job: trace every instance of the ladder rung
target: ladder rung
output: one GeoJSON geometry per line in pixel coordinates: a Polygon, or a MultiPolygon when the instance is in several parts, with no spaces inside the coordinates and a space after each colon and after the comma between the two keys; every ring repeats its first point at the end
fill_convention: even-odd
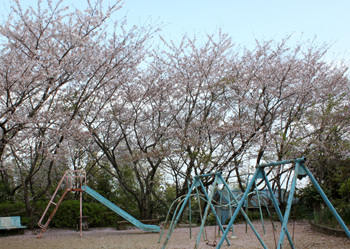
{"type": "Polygon", "coordinates": [[[51,203],[57,206],[57,204],[56,203],[52,201],[51,203]]]}

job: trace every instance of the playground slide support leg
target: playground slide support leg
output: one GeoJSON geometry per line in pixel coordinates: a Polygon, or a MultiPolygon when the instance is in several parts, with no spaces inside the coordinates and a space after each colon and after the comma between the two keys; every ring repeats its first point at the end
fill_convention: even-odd
{"type": "Polygon", "coordinates": [[[309,177],[311,181],[318,191],[329,208],[345,232],[349,239],[350,239],[350,232],[349,230],[337,212],[319,185],[311,173],[305,166],[303,163],[301,167],[302,167],[309,177]]]}

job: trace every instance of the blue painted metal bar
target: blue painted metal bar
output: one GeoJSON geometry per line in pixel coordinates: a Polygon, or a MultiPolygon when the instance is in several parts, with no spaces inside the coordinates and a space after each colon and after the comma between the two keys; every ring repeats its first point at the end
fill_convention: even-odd
{"type": "MultiPolygon", "coordinates": [[[[248,210],[249,202],[249,192],[245,200],[245,211],[248,217],[249,208],[248,210]]],[[[247,233],[248,229],[248,224],[246,219],[245,221],[245,233],[247,233]]],[[[250,175],[248,171],[247,184],[248,185],[249,183],[249,179],[250,175]]]]}
{"type": "MultiPolygon", "coordinates": [[[[196,175],[196,177],[200,177],[201,178],[211,176],[214,174],[212,173],[207,173],[209,174],[196,175]]],[[[215,172],[218,173],[222,173],[220,172],[215,172]]]]}
{"type": "MultiPolygon", "coordinates": [[[[196,188],[197,198],[198,201],[199,211],[201,219],[202,221],[202,213],[201,208],[200,197],[197,186],[196,188]]],[[[203,230],[203,235],[205,241],[206,239],[206,235],[205,230],[203,230]]]]}
{"type": "Polygon", "coordinates": [[[213,186],[213,188],[209,198],[207,196],[204,186],[203,187],[201,180],[200,182],[205,194],[207,198],[207,204],[202,221],[201,228],[200,226],[200,231],[197,237],[197,240],[194,248],[197,249],[200,241],[202,231],[203,231],[205,224],[206,219],[209,211],[209,209],[211,205],[212,199],[214,195],[214,191],[216,187],[217,181],[217,175],[215,175],[214,182],[212,186],[213,186]]]}
{"type": "MultiPolygon", "coordinates": [[[[220,220],[222,223],[222,212],[223,214],[222,209],[223,211],[222,206],[222,194],[223,196],[222,191],[220,193],[218,190],[218,192],[220,196],[220,204],[219,209],[220,207],[219,211],[220,209],[220,220]]],[[[221,231],[219,228],[218,232],[218,236],[220,236],[220,231],[221,231]]]]}
{"type": "MultiPolygon", "coordinates": [[[[219,218],[216,213],[215,209],[212,203],[211,202],[213,196],[211,196],[209,197],[206,192],[205,188],[201,180],[200,183],[200,184],[203,191],[208,201],[207,207],[208,209],[209,205],[212,210],[215,217],[218,222],[219,226],[223,233],[224,229],[219,218]]],[[[216,172],[215,174],[214,187],[215,188],[218,177],[221,177],[221,172],[216,172]]],[[[198,235],[198,236],[195,248],[197,248],[200,238],[201,232],[198,235]]],[[[202,220],[202,223],[201,230],[204,223],[205,223],[206,217],[205,215],[202,220]]],[[[228,245],[231,245],[227,237],[226,240],[226,241],[228,245]]],[[[215,191],[212,191],[211,195],[213,195],[215,191]]]]}
{"type": "MultiPolygon", "coordinates": [[[[278,204],[278,203],[274,195],[272,188],[266,175],[263,169],[262,171],[263,177],[265,181],[267,186],[270,193],[271,199],[273,203],[279,218],[281,224],[283,224],[283,216],[278,204]]],[[[293,245],[293,243],[290,235],[288,229],[285,230],[287,231],[285,231],[290,244],[291,245],[293,245]]]]}
{"type": "MultiPolygon", "coordinates": [[[[298,161],[295,165],[294,175],[293,178],[291,187],[288,198],[287,203],[287,205],[283,221],[282,227],[278,244],[278,249],[282,248],[287,228],[288,222],[289,217],[292,205],[293,197],[294,197],[294,193],[296,186],[297,178],[299,170],[300,164],[298,161]]],[[[291,247],[294,248],[293,242],[292,241],[291,247]]]]}
{"type": "Polygon", "coordinates": [[[304,164],[301,164],[301,166],[307,174],[309,177],[311,181],[318,191],[329,208],[345,232],[349,239],[350,239],[350,232],[349,230],[331,203],[313,176],[310,171],[306,168],[304,164]]]}
{"type": "Polygon", "coordinates": [[[196,185],[198,179],[199,178],[195,177],[191,187],[188,192],[187,196],[186,196],[184,201],[181,207],[179,212],[178,213],[174,223],[169,227],[169,230],[166,238],[163,245],[162,249],[164,249],[166,246],[175,227],[186,205],[189,198],[190,198],[192,190],[193,190],[196,185]]]}
{"type": "Polygon", "coordinates": [[[282,161],[274,162],[269,163],[265,164],[258,165],[257,167],[262,168],[267,167],[271,167],[280,165],[285,164],[296,163],[305,162],[306,160],[305,156],[300,158],[294,159],[282,161]]]}
{"type": "MultiPolygon", "coordinates": [[[[178,200],[182,198],[182,196],[179,197],[173,201],[173,202],[170,207],[165,220],[164,223],[164,225],[162,229],[160,234],[158,243],[160,243],[161,238],[163,234],[165,228],[165,224],[167,223],[169,215],[170,215],[170,211],[171,211],[173,206],[178,200]]],[[[175,217],[178,207],[177,205],[174,215],[175,217]]],[[[173,218],[172,220],[171,224],[173,222],[173,218]]],[[[181,204],[181,201],[180,202],[181,204]]]]}
{"type": "MultiPolygon", "coordinates": [[[[265,199],[261,197],[261,194],[260,196],[262,201],[264,202],[267,212],[269,217],[272,217],[270,211],[269,211],[267,202],[264,200],[265,199]]],[[[276,232],[276,229],[274,224],[272,221],[273,228],[276,232]]]]}
{"type": "Polygon", "coordinates": [[[259,192],[257,187],[256,180],[255,182],[256,196],[257,196],[259,209],[261,218],[262,226],[263,226],[263,230],[264,234],[266,234],[265,229],[263,217],[261,205],[259,192]]]}
{"type": "MultiPolygon", "coordinates": [[[[217,249],[220,249],[222,245],[224,240],[227,236],[231,227],[232,227],[234,221],[240,211],[241,211],[246,220],[249,220],[249,219],[242,209],[243,204],[245,200],[248,195],[249,191],[252,187],[253,183],[257,177],[258,174],[261,170],[261,168],[258,168],[254,174],[252,179],[249,183],[245,192],[241,200],[237,205],[236,209],[225,231],[224,232],[222,237],[219,242],[217,246],[217,249]]],[[[249,223],[252,229],[259,240],[263,247],[263,248],[267,249],[266,245],[265,244],[262,240],[260,236],[255,229],[251,222],[249,221],[249,223]]],[[[236,200],[233,194],[230,192],[231,197],[235,200],[236,200]]],[[[229,188],[226,183],[225,181],[224,184],[229,190],[229,188]]]]}
{"type": "MultiPolygon", "coordinates": [[[[230,194],[231,190],[226,188],[228,193],[229,208],[229,212],[231,217],[232,217],[232,211],[231,198],[230,194]]],[[[234,231],[234,225],[232,225],[232,234],[233,238],[235,236],[234,231]]]]}
{"type": "MultiPolygon", "coordinates": [[[[170,227],[172,227],[175,222],[176,215],[178,214],[179,207],[182,205],[185,200],[185,198],[181,200],[180,201],[176,207],[175,211],[174,212],[173,217],[169,226],[170,227]]],[[[189,200],[191,199],[191,195],[190,194],[189,200]]]]}
{"type": "MultiPolygon", "coordinates": [[[[189,215],[190,231],[190,239],[192,239],[192,228],[191,213],[191,198],[189,198],[189,215]]],[[[187,180],[188,190],[190,189],[190,183],[188,178],[187,180]]]]}

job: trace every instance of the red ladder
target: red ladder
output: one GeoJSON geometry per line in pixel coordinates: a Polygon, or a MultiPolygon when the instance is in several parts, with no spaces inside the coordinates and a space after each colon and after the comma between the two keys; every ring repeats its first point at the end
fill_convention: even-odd
{"type": "Polygon", "coordinates": [[[41,218],[38,223],[38,226],[42,229],[38,237],[40,239],[47,228],[50,222],[54,216],[59,206],[63,200],[67,193],[73,191],[80,192],[80,237],[82,237],[82,192],[85,191],[81,188],[86,185],[86,174],[85,170],[67,170],[58,185],[54,193],[43,214],[41,218]],[[57,203],[54,202],[54,200],[58,191],[63,183],[65,183],[65,191],[57,203]],[[44,225],[43,226],[42,222],[51,204],[55,205],[55,207],[53,211],[44,225]]]}

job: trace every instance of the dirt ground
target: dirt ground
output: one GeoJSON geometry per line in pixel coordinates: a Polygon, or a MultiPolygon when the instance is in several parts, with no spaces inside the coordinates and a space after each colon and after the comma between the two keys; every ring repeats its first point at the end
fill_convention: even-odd
{"type": "MultiPolygon", "coordinates": [[[[106,228],[102,229],[91,229],[88,231],[83,231],[83,236],[81,239],[77,230],[49,229],[45,232],[42,238],[38,239],[37,235],[39,231],[26,231],[24,235],[19,235],[0,237],[0,248],[22,249],[57,248],[85,248],[89,249],[102,248],[111,248],[126,249],[137,248],[148,249],[153,248],[157,249],[162,247],[168,230],[164,230],[164,233],[160,243],[158,243],[160,234],[148,233],[138,229],[122,230],[116,230],[112,228],[106,228]]],[[[312,231],[307,221],[295,221],[293,230],[293,223],[290,222],[288,229],[292,238],[294,238],[294,243],[296,248],[322,248],[343,249],[350,248],[350,240],[346,238],[341,238],[325,235],[312,231]]],[[[229,239],[231,246],[227,247],[226,241],[221,248],[263,248],[259,241],[249,226],[247,234],[245,231],[245,223],[235,225],[235,235],[237,239],[229,239]]],[[[177,249],[194,248],[194,247],[200,227],[192,228],[192,239],[189,238],[190,234],[189,228],[176,228],[173,233],[166,248],[171,249],[177,249]]],[[[253,222],[255,228],[268,248],[276,248],[275,243],[274,234],[271,222],[265,222],[265,226],[266,234],[264,235],[261,222],[253,222]]],[[[214,238],[218,243],[221,237],[215,237],[215,226],[210,227],[206,227],[207,238],[210,244],[214,243],[214,238]]],[[[281,225],[276,222],[277,231],[275,233],[276,241],[278,242],[281,225]]],[[[202,236],[199,248],[214,248],[205,244],[202,236]]],[[[285,239],[283,248],[290,248],[287,238],[285,239]]],[[[230,232],[228,237],[232,237],[232,232],[230,232]]]]}

